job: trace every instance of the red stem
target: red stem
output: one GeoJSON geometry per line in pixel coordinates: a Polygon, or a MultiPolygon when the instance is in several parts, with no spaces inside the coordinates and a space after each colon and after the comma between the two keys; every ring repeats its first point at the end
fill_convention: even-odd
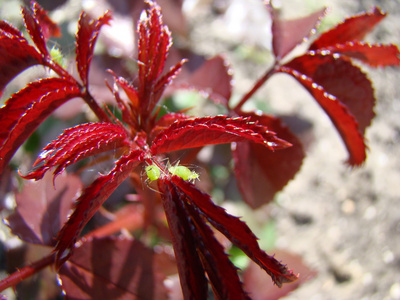
{"type": "Polygon", "coordinates": [[[51,253],[40,260],[33,263],[19,270],[18,270],[1,281],[0,282],[0,292],[10,287],[14,287],[19,283],[25,279],[40,271],[41,270],[46,267],[53,264],[55,260],[55,253],[51,253]]]}
{"type": "Polygon", "coordinates": [[[61,66],[52,60],[50,59],[45,59],[44,61],[44,65],[48,67],[56,73],[61,77],[66,77],[75,82],[81,89],[83,91],[81,96],[100,121],[105,122],[111,122],[110,118],[108,116],[105,112],[97,103],[91,95],[87,89],[87,87],[84,87],[71,75],[61,66]]]}
{"type": "Polygon", "coordinates": [[[95,114],[99,120],[103,122],[107,122],[112,123],[110,119],[103,109],[100,107],[88,91],[86,89],[86,91],[82,96],[83,99],[90,108],[95,114]]]}
{"type": "Polygon", "coordinates": [[[274,74],[278,66],[278,62],[275,62],[272,68],[271,68],[260,78],[249,92],[243,96],[239,103],[232,109],[235,113],[239,114],[242,106],[244,105],[246,101],[250,99],[263,84],[274,74]]]}

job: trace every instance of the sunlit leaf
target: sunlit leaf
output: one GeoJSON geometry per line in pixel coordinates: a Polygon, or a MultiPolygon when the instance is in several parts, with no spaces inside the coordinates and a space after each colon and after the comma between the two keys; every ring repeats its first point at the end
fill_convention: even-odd
{"type": "Polygon", "coordinates": [[[260,144],[271,150],[285,148],[291,145],[290,144],[276,137],[274,132],[268,130],[268,128],[250,120],[242,117],[232,118],[223,115],[214,117],[206,117],[180,121],[174,123],[164,131],[160,132],[158,136],[153,140],[153,144],[151,150],[154,154],[184,149],[204,146],[209,145],[236,142],[247,140],[260,144]]]}
{"type": "Polygon", "coordinates": [[[6,105],[0,108],[0,113],[2,117],[0,121],[0,140],[1,144],[0,153],[1,160],[0,161],[0,171],[7,164],[15,152],[43,121],[56,109],[64,103],[71,99],[81,95],[80,88],[73,82],[59,78],[48,78],[31,83],[7,100],[6,105]]]}
{"type": "Polygon", "coordinates": [[[53,167],[57,166],[53,173],[55,175],[59,174],[68,166],[84,158],[111,150],[117,150],[122,147],[129,149],[130,142],[127,139],[127,132],[120,126],[110,123],[89,123],[82,124],[72,128],[66,129],[63,134],[44,148],[41,154],[34,164],[34,170],[25,176],[26,179],[38,179],[42,178],[46,171],[53,167]]]}
{"type": "MultiPolygon", "coordinates": [[[[46,45],[46,39],[44,35],[43,36],[42,28],[38,22],[35,15],[32,11],[33,7],[34,6],[38,7],[38,4],[34,2],[31,8],[23,7],[22,9],[22,13],[27,31],[35,44],[37,48],[42,55],[47,56],[49,55],[46,45]]],[[[41,9],[40,11],[44,13],[41,9]]]]}
{"type": "Polygon", "coordinates": [[[359,41],[363,39],[374,27],[378,23],[387,15],[375,6],[370,12],[364,12],[358,15],[353,16],[346,19],[330,30],[324,33],[317,39],[312,43],[309,49],[311,50],[315,50],[331,46],[335,46],[337,44],[344,44],[351,41],[359,41]]]}
{"type": "Polygon", "coordinates": [[[346,146],[349,153],[348,164],[355,166],[362,164],[366,158],[366,147],[363,135],[361,132],[357,121],[347,107],[339,101],[341,100],[325,90],[323,86],[317,84],[313,79],[290,68],[281,68],[281,71],[290,74],[300,82],[318,102],[319,104],[325,111],[330,118],[340,134],[346,146]]]}
{"type": "Polygon", "coordinates": [[[292,61],[284,65],[284,68],[291,68],[295,71],[305,75],[313,80],[315,84],[323,87],[324,91],[334,96],[347,107],[358,123],[360,132],[364,132],[366,128],[370,125],[371,121],[375,114],[373,110],[375,103],[374,91],[371,82],[366,75],[362,72],[360,68],[353,65],[347,60],[339,59],[329,55],[321,55],[306,54],[292,60],[292,61]]]}
{"type": "Polygon", "coordinates": [[[108,24],[112,17],[110,12],[107,12],[96,20],[92,19],[89,15],[83,12],[80,17],[78,24],[78,31],[76,37],[76,58],[77,68],[80,76],[85,86],[88,84],[88,77],[90,64],[93,57],[95,44],[97,40],[99,32],[102,26],[108,24]]]}
{"type": "Polygon", "coordinates": [[[339,44],[318,50],[316,53],[332,53],[330,54],[338,53],[342,55],[350,57],[361,61],[373,67],[398,66],[400,65],[400,54],[399,50],[396,45],[391,45],[371,44],[363,42],[351,41],[353,42],[347,42],[344,44],[339,44]]]}

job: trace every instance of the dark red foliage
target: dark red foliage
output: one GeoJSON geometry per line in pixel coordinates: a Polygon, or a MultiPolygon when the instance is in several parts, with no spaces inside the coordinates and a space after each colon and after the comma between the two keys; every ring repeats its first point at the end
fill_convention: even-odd
{"type": "Polygon", "coordinates": [[[253,208],[257,208],[273,199],[274,195],[284,187],[288,181],[292,179],[299,170],[305,155],[301,144],[297,137],[284,125],[280,119],[273,116],[250,113],[243,114],[243,115],[271,129],[280,137],[292,144],[292,146],[278,151],[270,151],[264,147],[252,142],[241,142],[233,144],[233,156],[235,164],[235,175],[238,180],[238,186],[243,196],[244,201],[253,208]]]}
{"type": "Polygon", "coordinates": [[[80,77],[83,82],[84,86],[88,86],[88,76],[90,64],[93,56],[94,48],[98,35],[100,30],[103,25],[108,24],[111,19],[111,13],[107,12],[101,17],[97,20],[94,20],[84,12],[82,12],[78,24],[78,31],[76,37],[76,59],[77,67],[80,77]]]}
{"type": "MultiPolygon", "coordinates": [[[[166,276],[179,272],[184,299],[207,299],[209,282],[216,299],[249,299],[236,268],[217,237],[217,230],[269,275],[276,286],[295,281],[298,277],[283,264],[260,249],[256,237],[245,223],[215,204],[210,196],[188,181],[172,173],[168,159],[172,152],[186,150],[192,155],[207,145],[231,144],[235,175],[243,198],[253,209],[269,202],[299,171],[305,154],[300,141],[278,117],[258,112],[244,112],[241,107],[272,75],[281,72],[293,76],[314,98],[332,120],[348,149],[350,166],[362,165],[366,158],[365,130],[371,124],[375,99],[371,83],[360,67],[353,65],[352,60],[357,59],[374,67],[400,65],[399,52],[395,45],[370,45],[360,40],[385,16],[379,9],[349,19],[317,38],[305,53],[288,61],[282,61],[295,47],[312,34],[325,10],[297,20],[282,20],[272,6],[266,5],[272,16],[273,48],[276,62],[239,102],[235,107],[231,107],[232,73],[224,59],[220,55],[206,61],[194,71],[186,71],[187,78],[180,78],[174,88],[188,88],[199,92],[226,109],[225,115],[198,117],[186,116],[185,111],[165,112],[161,109],[164,92],[184,67],[186,59],[180,59],[167,71],[165,66],[172,42],[171,33],[163,22],[160,6],[148,0],[146,9],[138,22],[137,74],[131,76],[136,79],[133,83],[111,71],[115,85],[106,84],[119,112],[101,106],[89,91],[92,87],[88,80],[96,42],[102,27],[109,24],[112,17],[109,11],[96,20],[83,12],[80,17],[76,37],[76,60],[79,80],[51,58],[47,43],[50,38],[60,34],[59,28],[50,19],[45,11],[35,2],[22,10],[25,26],[34,46],[30,45],[20,31],[4,21],[0,22],[0,91],[21,72],[34,65],[41,65],[53,71],[54,76],[31,82],[10,97],[0,109],[0,173],[7,173],[10,161],[18,149],[55,110],[73,98],[82,98],[99,120],[70,127],[43,148],[32,169],[23,178],[41,180],[42,186],[30,181],[16,197],[17,209],[7,220],[12,232],[26,242],[55,247],[52,254],[14,274],[0,283],[1,289],[11,286],[49,264],[55,264],[68,298],[94,298],[165,299],[169,296],[162,282],[166,276]],[[121,220],[116,212],[114,222],[82,236],[91,227],[87,224],[100,209],[109,218],[101,207],[127,178],[136,190],[134,215],[137,222],[131,222],[129,229],[141,229],[138,239],[102,236],[120,231],[130,218],[121,220]],[[80,190],[80,181],[74,177],[62,175],[66,168],[89,159],[93,162],[112,157],[113,167],[80,190]],[[163,244],[172,241],[177,269],[158,267],[148,236],[154,230],[163,244]],[[150,165],[149,176],[143,176],[143,168],[150,165]],[[143,218],[137,217],[142,210],[143,218]]],[[[253,289],[247,278],[254,273],[248,270],[244,277],[245,285],[253,289]]]]}
{"type": "Polygon", "coordinates": [[[364,12],[346,19],[335,27],[328,31],[320,35],[321,36],[310,45],[310,50],[316,50],[346,43],[352,41],[361,41],[374,27],[378,23],[385,17],[386,13],[382,12],[378,7],[374,7],[371,12],[364,12]]]}
{"type": "Polygon", "coordinates": [[[127,238],[106,237],[104,238],[94,238],[87,241],[77,248],[73,255],[67,263],[63,265],[60,271],[61,286],[70,299],[167,299],[167,291],[163,284],[164,276],[160,273],[158,264],[155,260],[154,252],[138,241],[127,238]]]}
{"type": "Polygon", "coordinates": [[[31,181],[24,186],[23,190],[15,195],[17,207],[15,212],[7,218],[7,224],[12,230],[12,232],[26,242],[42,245],[55,246],[57,234],[67,220],[73,201],[77,193],[81,190],[82,184],[77,176],[63,174],[54,181],[50,173],[42,180],[37,182],[31,181]]]}
{"type": "Polygon", "coordinates": [[[351,58],[363,61],[374,67],[392,65],[396,66],[400,65],[399,49],[393,45],[384,46],[380,45],[370,45],[360,40],[386,15],[376,8],[372,12],[363,14],[347,19],[336,27],[323,34],[314,41],[306,53],[277,68],[277,72],[283,72],[291,75],[308,90],[331,119],[341,136],[349,153],[348,164],[352,166],[360,165],[365,161],[367,147],[364,140],[365,129],[369,126],[374,115],[375,96],[371,82],[360,68],[352,64],[351,58]]]}

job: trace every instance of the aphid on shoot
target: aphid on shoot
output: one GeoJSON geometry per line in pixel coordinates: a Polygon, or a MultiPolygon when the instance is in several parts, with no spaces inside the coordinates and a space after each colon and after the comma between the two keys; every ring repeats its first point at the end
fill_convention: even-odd
{"type": "Polygon", "coordinates": [[[183,179],[192,183],[194,183],[195,180],[199,178],[199,174],[194,171],[192,171],[188,168],[184,166],[180,166],[178,161],[174,166],[171,166],[168,162],[166,169],[162,170],[161,168],[156,165],[148,165],[145,167],[145,171],[148,178],[148,181],[152,182],[157,180],[160,178],[161,174],[167,175],[166,171],[167,169],[170,174],[175,175],[183,179]]]}
{"type": "Polygon", "coordinates": [[[184,180],[194,183],[195,180],[199,178],[199,174],[194,171],[192,171],[188,168],[184,166],[179,166],[178,163],[176,165],[168,167],[168,171],[172,174],[180,177],[184,180]]]}
{"type": "Polygon", "coordinates": [[[61,66],[65,68],[65,64],[63,55],[61,51],[61,50],[54,45],[50,51],[50,55],[53,60],[61,66]]]}
{"type": "Polygon", "coordinates": [[[151,183],[151,181],[159,180],[161,172],[159,167],[155,165],[147,165],[145,169],[147,176],[151,183]]]}

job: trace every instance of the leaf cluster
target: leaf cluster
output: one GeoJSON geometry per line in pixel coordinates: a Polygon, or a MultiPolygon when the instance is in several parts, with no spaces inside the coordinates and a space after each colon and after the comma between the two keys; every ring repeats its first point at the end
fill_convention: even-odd
{"type": "Polygon", "coordinates": [[[41,182],[42,194],[32,193],[38,187],[32,180],[16,198],[17,208],[7,221],[12,232],[28,243],[53,247],[53,253],[1,281],[1,289],[12,286],[48,265],[54,265],[60,277],[63,290],[69,298],[115,299],[119,297],[155,299],[166,299],[168,293],[163,283],[169,272],[156,261],[159,253],[143,238],[123,235],[109,236],[125,228],[150,232],[152,227],[165,244],[171,242],[174,252],[174,270],[170,272],[179,274],[184,299],[207,299],[209,284],[217,299],[249,299],[237,270],[217,237],[217,231],[239,249],[270,276],[277,286],[297,280],[298,276],[285,265],[261,249],[256,237],[245,223],[214,203],[209,195],[194,184],[200,175],[184,166],[166,164],[165,159],[185,149],[182,160],[189,164],[202,148],[209,145],[230,144],[235,176],[244,201],[254,209],[268,203],[299,171],[305,155],[301,141],[279,117],[256,111],[244,111],[243,106],[272,75],[283,73],[292,76],[308,91],[329,117],[343,140],[349,155],[347,162],[350,166],[359,166],[365,161],[367,148],[364,133],[374,116],[375,99],[372,84],[362,69],[352,61],[357,60],[372,67],[399,66],[400,54],[396,45],[371,45],[362,40],[386,15],[376,8],[347,19],[335,27],[315,38],[303,54],[289,59],[290,52],[311,35],[325,13],[324,9],[297,20],[283,20],[271,4],[264,4],[272,17],[274,63],[236,105],[232,103],[232,72],[221,56],[208,59],[194,71],[186,67],[187,58],[180,60],[167,69],[167,59],[172,47],[171,33],[164,23],[160,6],[148,0],[137,26],[137,72],[131,81],[110,71],[115,82],[106,85],[120,115],[114,114],[91,94],[89,75],[96,43],[102,27],[110,24],[113,15],[108,11],[96,19],[84,12],[80,15],[76,37],[76,76],[67,71],[54,50],[48,47],[49,39],[60,35],[59,28],[36,2],[21,10],[25,26],[33,44],[17,29],[5,21],[0,21],[0,90],[4,89],[16,76],[31,66],[39,65],[52,71],[54,75],[31,82],[10,97],[0,109],[0,173],[7,174],[10,161],[20,147],[55,110],[74,98],[81,98],[94,114],[98,121],[84,123],[68,128],[42,149],[30,172],[21,177],[41,182]],[[218,116],[191,117],[183,111],[162,113],[161,108],[166,90],[181,72],[187,75],[176,79],[175,89],[191,89],[207,95],[210,100],[223,106],[226,113],[218,116]],[[89,222],[118,187],[128,179],[136,191],[136,200],[106,225],[86,234],[89,222]],[[76,176],[66,174],[66,168],[93,157],[106,156],[111,152],[117,156],[111,169],[84,187],[76,176]],[[160,193],[155,193],[144,184],[143,169],[152,185],[160,193]]]}

